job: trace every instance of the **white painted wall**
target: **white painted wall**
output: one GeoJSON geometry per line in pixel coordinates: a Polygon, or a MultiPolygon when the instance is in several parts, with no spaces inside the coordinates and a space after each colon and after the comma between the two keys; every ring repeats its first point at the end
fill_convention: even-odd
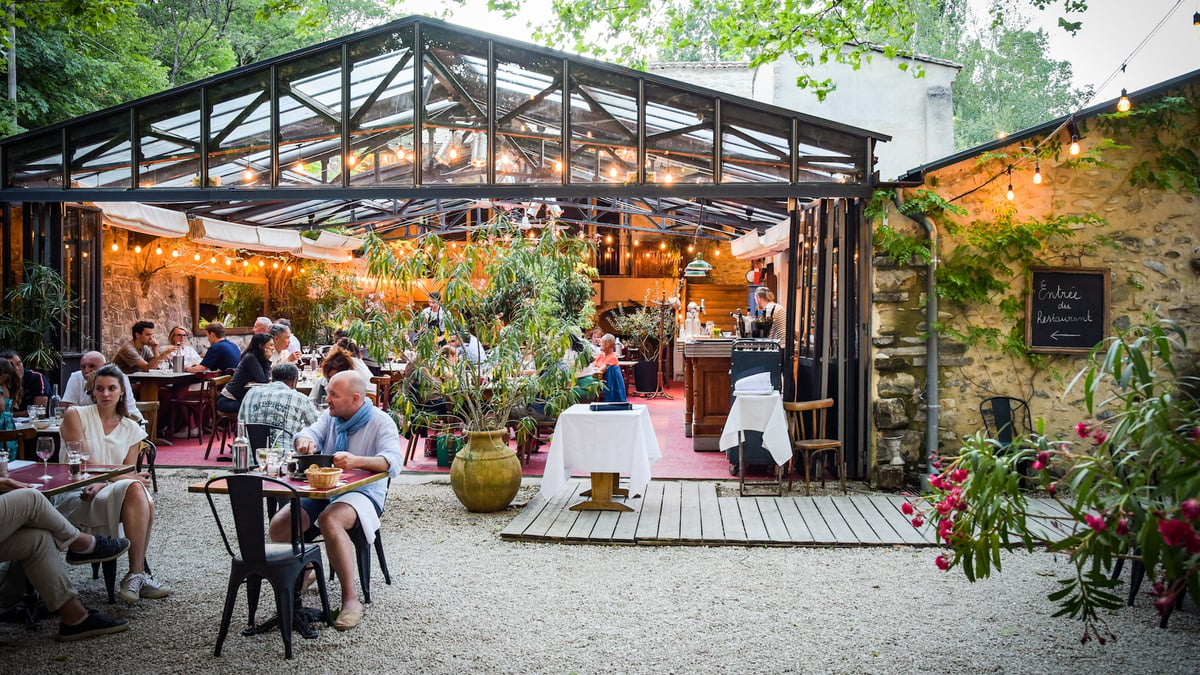
{"type": "Polygon", "coordinates": [[[883,180],[894,178],[911,168],[953,154],[953,115],[951,86],[959,67],[944,61],[921,60],[925,74],[921,79],[913,76],[913,66],[906,72],[880,53],[856,71],[844,64],[831,63],[817,66],[808,74],[820,80],[832,76],[838,87],[821,103],[812,93],[798,88],[795,83],[801,71],[795,60],[790,57],[753,69],[745,62],[695,63],[662,63],[649,65],[650,72],[705,87],[806,113],[832,121],[890,135],[893,140],[877,145],[877,168],[883,180]]]}

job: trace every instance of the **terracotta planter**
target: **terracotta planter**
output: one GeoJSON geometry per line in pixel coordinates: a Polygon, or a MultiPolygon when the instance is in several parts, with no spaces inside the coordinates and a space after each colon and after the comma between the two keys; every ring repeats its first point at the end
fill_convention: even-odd
{"type": "Polygon", "coordinates": [[[515,453],[507,444],[507,429],[483,432],[466,432],[467,444],[458,452],[451,467],[451,484],[456,496],[470,512],[493,512],[503,509],[512,501],[520,487],[521,479],[521,464],[515,453]]]}

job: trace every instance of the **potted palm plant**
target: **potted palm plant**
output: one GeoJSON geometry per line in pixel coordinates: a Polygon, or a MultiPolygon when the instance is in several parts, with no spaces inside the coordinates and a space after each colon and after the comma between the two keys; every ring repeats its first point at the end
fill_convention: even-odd
{"type": "Polygon", "coordinates": [[[513,409],[533,401],[542,402],[552,414],[574,404],[575,371],[587,365],[587,353],[574,350],[572,332],[593,312],[589,285],[595,270],[587,264],[593,245],[584,238],[557,234],[552,226],[533,238],[503,216],[473,231],[469,241],[454,247],[435,235],[401,245],[370,236],[365,245],[368,274],[409,290],[440,291],[446,324],[437,332],[422,326],[421,307],[411,299],[397,311],[370,309],[348,325],[351,335],[359,335],[378,360],[390,353],[410,353],[415,367],[393,403],[409,425],[425,426],[440,409],[462,420],[467,439],[466,447],[458,452],[451,469],[451,483],[457,497],[471,511],[489,512],[505,508],[520,487],[520,462],[507,444],[507,429],[513,409]],[[486,349],[483,360],[447,357],[439,343],[447,331],[480,342],[486,349]]]}

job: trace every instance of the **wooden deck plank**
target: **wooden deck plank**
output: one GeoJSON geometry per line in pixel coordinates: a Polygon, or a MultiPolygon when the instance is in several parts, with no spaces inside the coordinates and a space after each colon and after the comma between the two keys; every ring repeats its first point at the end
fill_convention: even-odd
{"type": "Polygon", "coordinates": [[[813,539],[812,534],[799,511],[794,498],[788,497],[778,497],[774,500],[789,534],[789,540],[794,543],[811,543],[813,539]]]}
{"type": "Polygon", "coordinates": [[[501,538],[513,538],[523,536],[526,530],[545,509],[550,501],[537,494],[521,509],[521,511],[500,533],[501,538]]]}
{"type": "Polygon", "coordinates": [[[548,502],[545,508],[526,529],[525,537],[544,538],[560,513],[579,491],[581,483],[578,479],[571,479],[561,493],[548,502]]]}
{"type": "Polygon", "coordinates": [[[639,518],[634,533],[634,540],[657,540],[664,487],[664,483],[659,481],[651,480],[647,485],[644,491],[639,518]]]}
{"type": "Polygon", "coordinates": [[[839,543],[837,538],[812,500],[812,497],[791,497],[810,533],[813,543],[828,544],[839,543]]]}
{"type": "Polygon", "coordinates": [[[742,523],[745,529],[747,541],[751,543],[767,543],[771,541],[759,508],[759,498],[748,498],[739,500],[742,523]]]}
{"type": "Polygon", "coordinates": [[[1047,498],[1031,498],[1026,501],[1032,503],[1036,503],[1040,511],[1048,515],[1052,515],[1069,520],[1074,518],[1065,510],[1063,506],[1053,499],[1047,498]]]}
{"type": "Polygon", "coordinates": [[[882,505],[888,513],[881,512],[870,497],[857,495],[847,497],[884,543],[891,544],[902,544],[919,545],[925,543],[923,538],[914,531],[910,523],[902,518],[902,514],[897,511],[887,504],[882,505]]]}
{"type": "Polygon", "coordinates": [[[733,543],[744,543],[746,539],[745,527],[742,522],[738,497],[719,497],[717,501],[720,511],[725,541],[733,543]]]}
{"type": "Polygon", "coordinates": [[[698,483],[694,481],[681,482],[680,532],[678,537],[684,541],[698,542],[702,540],[702,525],[701,521],[702,515],[698,483]]]}
{"type": "Polygon", "coordinates": [[[756,499],[770,541],[774,543],[785,543],[790,541],[790,535],[778,508],[777,497],[767,498],[756,499]]]}
{"type": "Polygon", "coordinates": [[[655,539],[668,541],[680,539],[681,511],[681,501],[682,487],[681,483],[672,481],[663,483],[663,492],[662,505],[660,510],[658,532],[655,539]]]}
{"type": "Polygon", "coordinates": [[[565,539],[581,512],[570,510],[570,506],[588,499],[579,495],[581,491],[590,488],[590,480],[584,479],[573,483],[569,498],[561,508],[557,517],[547,530],[545,536],[552,539],[565,539]]]}
{"type": "Polygon", "coordinates": [[[868,545],[878,545],[886,542],[871,526],[850,500],[849,496],[832,496],[820,498],[828,500],[838,511],[857,538],[860,543],[868,545]]]}
{"type": "Polygon", "coordinates": [[[718,505],[716,487],[714,483],[705,482],[698,485],[701,522],[701,536],[703,541],[717,543],[725,541],[724,530],[722,524],[720,509],[718,505]]]}
{"type": "Polygon", "coordinates": [[[597,511],[584,511],[579,514],[566,535],[566,539],[576,541],[585,541],[590,539],[594,528],[601,512],[597,511]]]}
{"type": "Polygon", "coordinates": [[[1045,518],[1026,518],[1032,532],[1039,533],[1044,537],[1056,541],[1066,538],[1069,534],[1073,519],[1066,515],[1061,506],[1051,500],[1035,499],[1028,499],[1026,506],[1030,513],[1040,516],[1045,516],[1054,520],[1049,520],[1045,518]]]}
{"type": "Polygon", "coordinates": [[[619,520],[619,514],[628,512],[604,511],[598,512],[598,517],[594,526],[589,541],[605,542],[614,540],[614,532],[619,520]]]}
{"type": "MultiPolygon", "coordinates": [[[[900,509],[904,503],[912,503],[911,500],[905,498],[899,495],[876,495],[872,498],[883,503],[890,504],[900,515],[908,521],[911,527],[911,519],[916,516],[906,516],[900,509]]],[[[938,544],[936,529],[927,521],[919,527],[913,528],[913,531],[923,539],[925,544],[938,544]]],[[[919,504],[914,504],[914,507],[919,506],[919,504]]]]}
{"type": "Polygon", "coordinates": [[[838,510],[830,497],[813,496],[808,498],[824,519],[834,538],[838,544],[860,544],[859,536],[854,532],[838,510]]]}

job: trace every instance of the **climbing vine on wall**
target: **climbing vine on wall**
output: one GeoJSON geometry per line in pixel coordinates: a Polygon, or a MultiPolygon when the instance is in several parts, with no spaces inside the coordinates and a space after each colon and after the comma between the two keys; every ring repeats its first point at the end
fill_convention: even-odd
{"type": "MultiPolygon", "coordinates": [[[[1124,134],[1130,138],[1138,138],[1146,134],[1155,152],[1153,157],[1135,164],[1131,169],[1129,179],[1131,184],[1138,187],[1149,187],[1180,193],[1200,194],[1200,159],[1193,147],[1195,139],[1186,133],[1184,123],[1197,117],[1197,108],[1184,96],[1168,96],[1155,100],[1141,102],[1128,112],[1099,115],[1095,121],[1099,129],[1110,135],[1124,134]]],[[[1117,146],[1123,149],[1129,146],[1117,146]]]]}

